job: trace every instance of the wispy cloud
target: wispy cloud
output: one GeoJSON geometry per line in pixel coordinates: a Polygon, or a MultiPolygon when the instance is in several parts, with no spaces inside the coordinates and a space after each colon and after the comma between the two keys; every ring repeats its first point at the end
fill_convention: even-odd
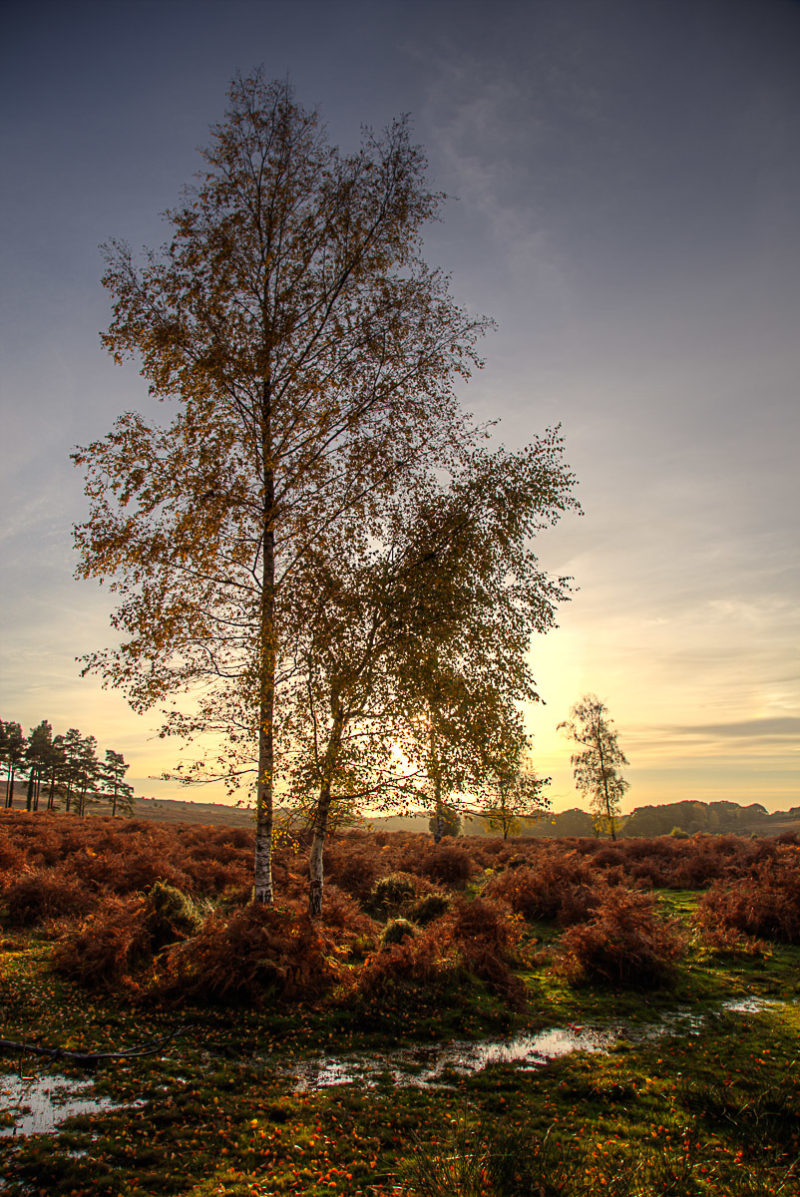
{"type": "Polygon", "coordinates": [[[800,738],[800,717],[790,716],[775,716],[726,722],[677,726],[666,730],[674,734],[685,736],[708,736],[743,739],[750,738],[762,739],[766,737],[791,739],[800,738]]]}

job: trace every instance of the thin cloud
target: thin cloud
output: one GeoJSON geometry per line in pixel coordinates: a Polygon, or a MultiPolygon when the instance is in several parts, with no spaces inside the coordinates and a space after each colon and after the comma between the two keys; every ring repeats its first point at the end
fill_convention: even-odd
{"type": "Polygon", "coordinates": [[[788,716],[777,716],[718,723],[701,724],[688,726],[677,726],[669,730],[676,734],[687,736],[712,736],[732,738],[750,738],[759,739],[765,736],[792,739],[800,736],[800,717],[788,716]]]}

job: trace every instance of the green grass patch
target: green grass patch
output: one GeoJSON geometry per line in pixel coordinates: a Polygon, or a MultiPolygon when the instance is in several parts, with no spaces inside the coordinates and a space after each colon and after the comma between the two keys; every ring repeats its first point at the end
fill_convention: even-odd
{"type": "MultiPolygon", "coordinates": [[[[745,995],[792,999],[800,989],[800,950],[774,946],[759,960],[691,947],[672,989],[646,994],[571,989],[542,963],[523,972],[530,999],[525,1012],[510,1013],[490,994],[474,986],[460,1005],[416,1009],[365,1025],[345,1009],[260,1011],[201,1008],[144,1011],[110,997],[94,998],[48,972],[49,940],[19,937],[2,955],[7,1036],[79,1050],[126,1048],[181,1027],[190,1028],[159,1056],[115,1063],[95,1073],[96,1093],[140,1106],[74,1118],[52,1136],[0,1141],[9,1197],[36,1192],[141,1197],[154,1194],[267,1197],[274,1193],[423,1194],[438,1174],[439,1193],[466,1193],[466,1173],[446,1177],[447,1168],[458,1169],[459,1152],[480,1163],[475,1193],[532,1193],[538,1167],[555,1195],[610,1191],[632,1196],[667,1193],[793,1192],[800,1108],[792,1085],[800,1012],[789,1000],[756,1014],[721,1014],[722,1002],[745,995]],[[388,1074],[371,1089],[350,1085],[301,1094],[291,1093],[290,1062],[308,1054],[387,1051],[401,1043],[428,1042],[573,1023],[620,1024],[629,1023],[629,1037],[609,1052],[569,1056],[532,1071],[497,1065],[465,1079],[452,1072],[446,1089],[395,1088],[388,1074]],[[703,1028],[641,1042],[638,1031],[676,1008],[705,1015],[703,1028]],[[768,1187],[746,1190],[746,1175],[768,1187]]],[[[51,1070],[86,1075],[58,1064],[51,1070]]]]}

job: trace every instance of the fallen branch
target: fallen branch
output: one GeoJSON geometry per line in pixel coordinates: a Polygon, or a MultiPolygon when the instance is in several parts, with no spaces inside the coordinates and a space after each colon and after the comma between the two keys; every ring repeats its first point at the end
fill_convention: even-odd
{"type": "Polygon", "coordinates": [[[174,1039],[192,1029],[194,1024],[186,1027],[177,1029],[161,1040],[128,1050],[116,1052],[78,1052],[58,1047],[45,1047],[40,1045],[4,1039],[0,1039],[0,1053],[16,1054],[25,1053],[57,1060],[67,1060],[76,1064],[90,1065],[108,1061],[138,1058],[154,1054],[161,1050],[174,1039]]]}

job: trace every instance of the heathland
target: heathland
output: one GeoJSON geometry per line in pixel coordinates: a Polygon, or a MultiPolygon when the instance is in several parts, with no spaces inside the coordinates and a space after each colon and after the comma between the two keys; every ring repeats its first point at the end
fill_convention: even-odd
{"type": "Polygon", "coordinates": [[[359,831],[337,836],[325,850],[326,891],[322,919],[307,917],[306,839],[286,834],[276,846],[276,906],[251,904],[252,834],[249,829],[9,811],[0,816],[0,965],[7,1127],[21,1130],[2,1139],[5,1193],[262,1197],[280,1193],[516,1197],[797,1194],[800,1103],[792,1072],[800,1019],[800,846],[795,836],[679,835],[619,840],[465,837],[436,844],[425,834],[359,831]],[[67,1077],[86,1100],[86,1112],[61,1121],[50,1134],[24,1134],[22,1076],[67,1077]]]}

